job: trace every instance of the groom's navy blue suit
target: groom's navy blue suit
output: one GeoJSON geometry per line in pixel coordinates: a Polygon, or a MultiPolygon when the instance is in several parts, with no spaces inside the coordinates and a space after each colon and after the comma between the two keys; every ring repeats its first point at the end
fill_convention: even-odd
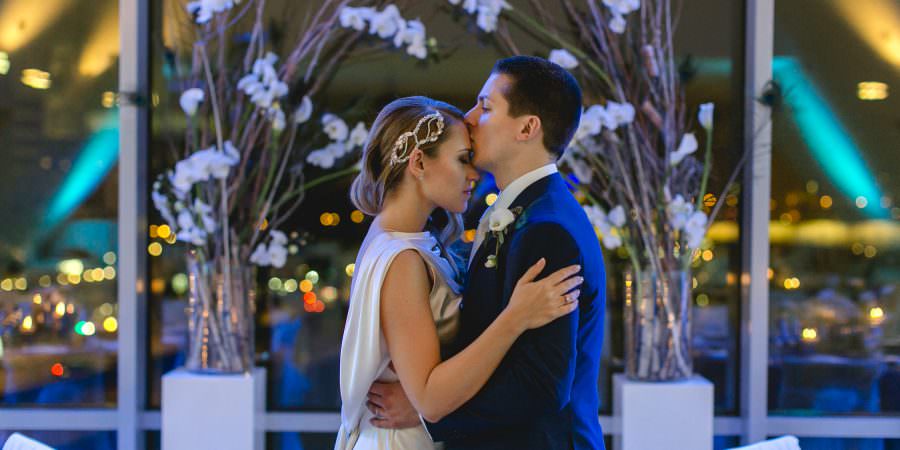
{"type": "Polygon", "coordinates": [[[527,269],[543,257],[548,261],[540,279],[568,265],[581,264],[583,280],[578,310],[541,328],[527,331],[513,345],[485,386],[466,404],[437,423],[426,425],[434,440],[446,442],[448,450],[459,449],[604,449],[603,438],[598,419],[598,378],[605,306],[605,274],[597,236],[582,208],[572,196],[559,174],[554,173],[531,184],[510,205],[510,211],[521,206],[524,210],[518,221],[511,225],[497,256],[497,267],[485,268],[487,257],[496,251],[497,240],[489,233],[470,264],[460,315],[460,331],[453,345],[445,351],[444,360],[472,343],[499,314],[508,302],[517,282],[527,269]]]}

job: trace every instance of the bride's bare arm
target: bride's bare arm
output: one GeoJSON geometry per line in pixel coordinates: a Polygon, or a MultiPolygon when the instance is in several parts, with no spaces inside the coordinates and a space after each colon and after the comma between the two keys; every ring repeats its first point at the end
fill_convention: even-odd
{"type": "Polygon", "coordinates": [[[406,250],[397,255],[389,269],[381,289],[380,320],[391,358],[403,388],[416,410],[429,422],[436,422],[474,396],[487,381],[513,343],[525,330],[541,326],[574,310],[578,302],[569,301],[566,294],[580,284],[578,277],[572,277],[579,269],[573,266],[556,272],[537,282],[531,282],[543,270],[544,264],[540,262],[531,268],[521,279],[508,306],[488,328],[468,347],[447,361],[441,362],[438,337],[428,298],[431,288],[426,265],[421,256],[414,250],[406,250]]]}

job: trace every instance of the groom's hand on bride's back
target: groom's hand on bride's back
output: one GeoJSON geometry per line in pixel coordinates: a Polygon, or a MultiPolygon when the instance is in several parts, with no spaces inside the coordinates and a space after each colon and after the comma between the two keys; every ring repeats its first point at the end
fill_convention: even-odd
{"type": "Polygon", "coordinates": [[[419,415],[406,396],[400,383],[384,383],[374,382],[369,391],[367,408],[376,416],[369,421],[378,428],[399,429],[415,427],[422,424],[419,415]]]}

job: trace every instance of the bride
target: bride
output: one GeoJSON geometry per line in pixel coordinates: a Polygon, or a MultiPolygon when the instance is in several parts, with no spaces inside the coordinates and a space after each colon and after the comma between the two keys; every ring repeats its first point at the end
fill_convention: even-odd
{"type": "Polygon", "coordinates": [[[373,124],[365,146],[361,171],[351,187],[351,200],[362,212],[375,217],[358,253],[350,296],[350,306],[343,336],[340,361],[341,425],[335,449],[437,449],[423,425],[399,430],[377,428],[369,422],[375,417],[366,407],[367,393],[373,382],[400,382],[413,405],[425,420],[436,421],[461,406],[480,390],[516,339],[526,330],[540,327],[577,309],[578,266],[565,267],[541,280],[534,280],[546,264],[542,258],[521,277],[506,308],[475,342],[451,358],[442,362],[439,347],[454,335],[460,301],[462,273],[447,249],[462,233],[460,213],[464,211],[478,176],[471,162],[471,144],[461,111],[449,104],[423,97],[406,97],[385,105],[373,124]],[[436,209],[447,215],[446,226],[433,232],[430,220],[436,209]]]}

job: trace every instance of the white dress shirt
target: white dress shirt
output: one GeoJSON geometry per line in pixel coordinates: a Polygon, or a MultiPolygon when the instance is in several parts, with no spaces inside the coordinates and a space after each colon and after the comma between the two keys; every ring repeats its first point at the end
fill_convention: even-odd
{"type": "Polygon", "coordinates": [[[497,199],[490,207],[486,209],[479,222],[469,259],[469,265],[470,265],[477,251],[484,240],[489,229],[490,215],[494,210],[501,209],[507,209],[524,190],[537,181],[548,176],[558,172],[556,164],[551,163],[529,172],[512,181],[507,187],[500,192],[497,199]]]}

